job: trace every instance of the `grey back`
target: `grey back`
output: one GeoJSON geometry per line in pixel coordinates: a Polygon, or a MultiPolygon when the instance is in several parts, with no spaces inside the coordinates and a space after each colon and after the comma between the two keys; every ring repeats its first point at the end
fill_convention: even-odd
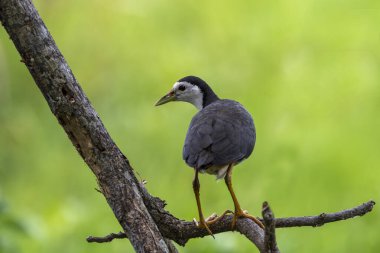
{"type": "Polygon", "coordinates": [[[202,170],[215,165],[220,166],[227,165],[233,163],[237,163],[249,157],[253,150],[256,139],[256,133],[254,123],[252,117],[244,108],[241,104],[235,101],[223,99],[224,100],[218,100],[205,107],[194,116],[191,122],[187,133],[183,150],[183,158],[190,167],[196,168],[202,170]]]}

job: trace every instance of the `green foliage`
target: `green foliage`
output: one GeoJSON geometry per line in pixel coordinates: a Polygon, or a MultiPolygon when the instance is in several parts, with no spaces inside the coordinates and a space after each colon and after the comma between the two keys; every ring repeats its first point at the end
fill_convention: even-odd
{"type": "MultiPolygon", "coordinates": [[[[258,216],[263,200],[269,201],[277,217],[315,214],[348,208],[371,199],[378,200],[380,189],[379,156],[380,130],[380,50],[379,46],[380,2],[375,0],[321,1],[234,1],[223,3],[219,1],[133,1],[35,1],[40,13],[73,71],[119,147],[124,151],[152,194],[167,200],[168,210],[178,217],[189,220],[197,216],[191,185],[193,173],[181,159],[182,146],[187,127],[196,110],[187,104],[177,102],[155,109],[154,102],[167,91],[177,79],[190,74],[198,75],[210,83],[219,96],[239,100],[253,114],[257,128],[258,140],[253,156],[235,169],[233,179],[236,192],[243,208],[258,216]]],[[[53,116],[4,30],[0,31],[0,252],[30,253],[71,252],[132,252],[131,246],[126,239],[102,245],[85,243],[87,235],[103,235],[121,230],[104,198],[93,189],[97,187],[95,178],[80,158],[53,116]]],[[[379,252],[379,239],[380,216],[376,206],[374,212],[362,218],[328,225],[321,228],[299,228],[278,230],[278,243],[283,252],[379,252]]],[[[234,232],[192,241],[180,252],[252,252],[254,248],[247,240],[234,232]]],[[[201,176],[201,197],[206,215],[232,208],[232,203],[224,184],[209,176],[201,176]]]]}

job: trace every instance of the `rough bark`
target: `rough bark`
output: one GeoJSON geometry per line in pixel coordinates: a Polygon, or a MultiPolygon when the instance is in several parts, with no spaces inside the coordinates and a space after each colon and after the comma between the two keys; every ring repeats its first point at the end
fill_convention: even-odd
{"type": "Polygon", "coordinates": [[[344,210],[339,212],[329,213],[322,213],[318,215],[314,216],[292,217],[282,218],[278,218],[275,220],[276,228],[299,227],[308,226],[315,227],[319,227],[327,223],[345,220],[359,216],[362,216],[372,211],[375,204],[375,202],[371,200],[353,208],[344,210]]]}
{"type": "Polygon", "coordinates": [[[127,159],[113,142],[94,109],[80,87],[73,74],[46,27],[30,0],[0,0],[0,20],[14,43],[28,69],[45,98],[52,112],[56,117],[81,156],[96,176],[102,192],[128,237],[137,252],[168,252],[168,248],[157,226],[150,215],[143,201],[138,182],[127,159]]]}
{"type": "Polygon", "coordinates": [[[275,233],[276,221],[273,213],[268,203],[264,201],[262,210],[263,222],[265,227],[265,231],[264,244],[265,252],[270,253],[280,253],[280,252],[277,246],[276,238],[275,233]]]}

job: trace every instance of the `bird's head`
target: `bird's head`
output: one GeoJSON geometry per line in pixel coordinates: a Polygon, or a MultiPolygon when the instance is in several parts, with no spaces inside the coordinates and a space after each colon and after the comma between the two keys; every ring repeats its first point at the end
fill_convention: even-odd
{"type": "Polygon", "coordinates": [[[206,82],[199,78],[194,76],[188,76],[179,80],[174,84],[172,89],[155,104],[157,106],[173,101],[181,101],[188,102],[194,105],[199,111],[209,104],[219,99],[207,84],[206,82]]]}

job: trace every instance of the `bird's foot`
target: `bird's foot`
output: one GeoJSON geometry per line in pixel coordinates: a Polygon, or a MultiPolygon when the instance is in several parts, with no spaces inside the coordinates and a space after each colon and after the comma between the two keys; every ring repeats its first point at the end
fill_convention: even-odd
{"type": "Polygon", "coordinates": [[[247,211],[245,209],[244,211],[240,209],[241,210],[235,210],[234,216],[232,222],[232,229],[235,229],[236,225],[236,222],[238,218],[246,218],[250,219],[257,224],[260,228],[264,229],[264,225],[258,219],[253,216],[249,215],[247,211]]]}
{"type": "Polygon", "coordinates": [[[230,210],[226,210],[221,216],[219,216],[215,213],[212,214],[212,215],[205,219],[200,218],[199,222],[194,218],[193,220],[197,227],[200,228],[205,228],[212,237],[215,238],[209,227],[209,225],[215,224],[217,222],[221,219],[226,215],[228,214],[232,214],[234,213],[230,210]]]}

